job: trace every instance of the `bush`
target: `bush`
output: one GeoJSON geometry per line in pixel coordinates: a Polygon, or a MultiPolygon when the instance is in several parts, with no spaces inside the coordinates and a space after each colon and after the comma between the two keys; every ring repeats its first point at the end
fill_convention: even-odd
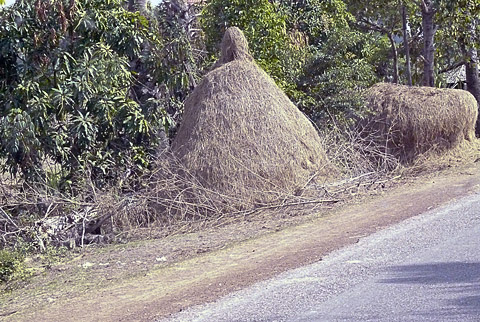
{"type": "Polygon", "coordinates": [[[148,66],[153,58],[145,48],[146,43],[156,46],[161,44],[151,30],[150,22],[137,12],[128,12],[124,7],[124,1],[118,0],[109,1],[91,0],[76,2],[64,0],[50,1],[18,1],[10,7],[2,9],[0,20],[0,158],[6,162],[0,170],[7,170],[13,175],[20,174],[29,181],[38,181],[46,176],[45,165],[51,165],[60,182],[66,184],[85,177],[85,172],[89,172],[95,184],[99,186],[109,181],[115,182],[129,173],[145,169],[148,165],[148,155],[156,148],[158,132],[166,123],[166,113],[160,96],[141,100],[134,87],[142,83],[140,92],[148,88],[131,67],[136,60],[148,66]]]}
{"type": "Polygon", "coordinates": [[[6,249],[0,250],[0,282],[6,282],[10,281],[15,278],[21,278],[25,277],[26,270],[24,262],[25,258],[20,252],[16,251],[12,251],[6,249]]]}

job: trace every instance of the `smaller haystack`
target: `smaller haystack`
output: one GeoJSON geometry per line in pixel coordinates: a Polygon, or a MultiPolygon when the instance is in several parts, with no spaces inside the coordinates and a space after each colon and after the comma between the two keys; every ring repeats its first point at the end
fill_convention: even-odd
{"type": "Polygon", "coordinates": [[[478,112],[476,99],[468,91],[453,89],[442,89],[427,87],[413,87],[384,83],[378,83],[366,91],[366,103],[372,114],[363,125],[367,132],[380,141],[392,153],[398,156],[400,160],[411,161],[417,156],[434,148],[439,150],[452,148],[457,146],[465,140],[472,141],[475,137],[475,126],[478,112]]]}
{"type": "Polygon", "coordinates": [[[206,188],[222,195],[232,197],[245,204],[268,202],[285,194],[293,193],[304,186],[313,176],[324,178],[331,170],[319,136],[309,120],[298,110],[285,94],[266,73],[257,66],[248,50],[248,43],[240,29],[234,27],[227,30],[222,41],[221,57],[211,72],[207,74],[186,101],[183,121],[172,144],[172,151],[191,175],[206,188]]]}

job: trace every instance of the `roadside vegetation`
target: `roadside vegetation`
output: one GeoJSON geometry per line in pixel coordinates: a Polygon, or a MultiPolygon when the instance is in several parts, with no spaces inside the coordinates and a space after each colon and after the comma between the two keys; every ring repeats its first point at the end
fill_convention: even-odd
{"type": "MultiPolygon", "coordinates": [[[[80,248],[92,244],[122,241],[135,230],[153,227],[165,235],[182,228],[205,226],[229,217],[241,218],[260,211],[293,207],[298,212],[339,202],[352,186],[356,189],[420,170],[419,160],[446,166],[451,159],[476,159],[480,148],[472,131],[480,132],[477,115],[480,92],[477,49],[480,45],[480,4],[473,0],[445,1],[441,0],[403,1],[312,0],[298,1],[276,0],[198,1],[164,0],[155,8],[144,0],[17,0],[13,5],[0,8],[0,282],[26,278],[31,274],[25,263],[26,255],[34,253],[44,254],[47,261],[68,249],[80,248]],[[181,130],[186,100],[221,56],[221,40],[228,27],[239,27],[244,33],[253,59],[315,126],[336,178],[322,180],[314,173],[301,189],[265,202],[231,198],[212,191],[177,158],[171,155],[169,147],[181,130]],[[401,158],[389,147],[391,130],[402,122],[395,120],[381,135],[388,140],[378,140],[378,131],[368,131],[376,107],[368,104],[366,89],[379,82],[418,86],[466,88],[471,94],[462,93],[460,101],[451,97],[442,99],[443,107],[429,106],[424,113],[410,113],[422,121],[443,112],[442,126],[450,123],[449,115],[459,115],[450,102],[457,103],[470,141],[457,140],[458,133],[442,133],[436,122],[430,134],[450,140],[454,135],[460,148],[442,156],[434,153],[436,142],[417,140],[423,144],[420,158],[401,158]]],[[[392,111],[397,107],[408,117],[408,107],[394,101],[392,111]]],[[[408,98],[419,101],[413,94],[401,94],[399,99],[408,98]]]]}

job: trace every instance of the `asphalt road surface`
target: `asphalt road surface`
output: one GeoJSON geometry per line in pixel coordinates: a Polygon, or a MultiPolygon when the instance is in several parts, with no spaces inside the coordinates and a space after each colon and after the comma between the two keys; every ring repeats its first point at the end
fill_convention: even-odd
{"type": "Polygon", "coordinates": [[[319,262],[284,273],[272,279],[256,284],[251,287],[231,294],[215,302],[190,308],[164,321],[372,321],[480,321],[480,194],[475,194],[413,218],[364,238],[360,239],[358,243],[332,253],[319,262]]]}

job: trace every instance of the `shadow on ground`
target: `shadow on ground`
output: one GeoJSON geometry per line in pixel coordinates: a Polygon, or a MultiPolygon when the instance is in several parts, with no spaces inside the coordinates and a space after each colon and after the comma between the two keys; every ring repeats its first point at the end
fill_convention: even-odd
{"type": "Polygon", "coordinates": [[[438,312],[428,312],[429,315],[433,314],[444,317],[450,315],[456,315],[463,314],[469,316],[480,316],[480,263],[445,262],[439,263],[416,265],[393,266],[386,269],[386,272],[393,277],[380,280],[379,283],[398,284],[417,284],[434,287],[447,294],[444,299],[443,308],[438,312]]]}

